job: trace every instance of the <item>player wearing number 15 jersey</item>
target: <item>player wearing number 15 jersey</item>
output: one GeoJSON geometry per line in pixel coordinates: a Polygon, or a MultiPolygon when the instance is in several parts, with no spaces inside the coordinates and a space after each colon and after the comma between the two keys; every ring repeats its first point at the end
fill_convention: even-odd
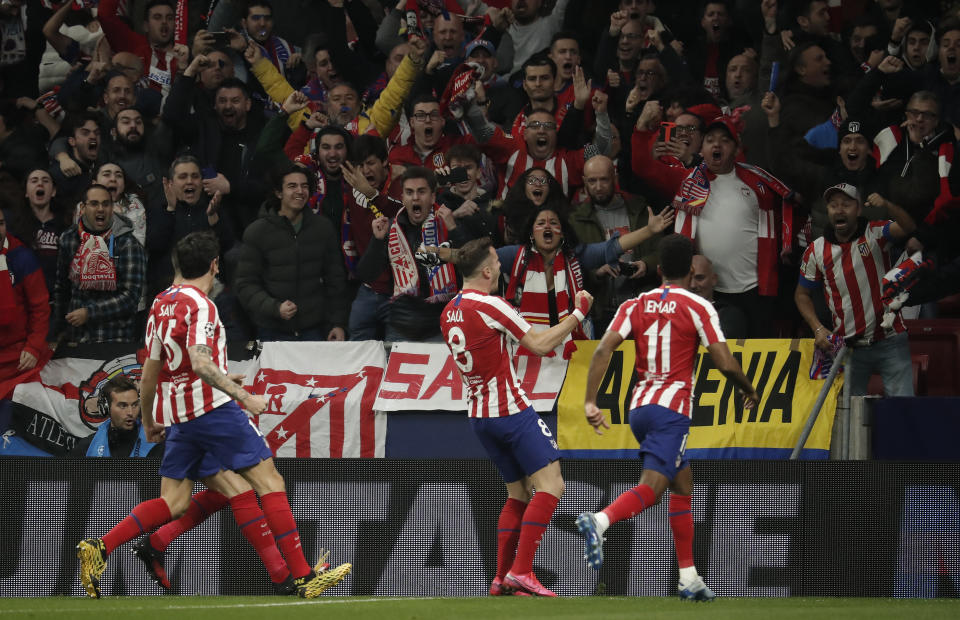
{"type": "Polygon", "coordinates": [[[613,523],[630,518],[657,503],[665,490],[670,487],[669,515],[680,574],[678,593],[684,600],[711,601],[715,596],[698,574],[693,561],[692,472],[684,454],[689,428],[695,360],[700,343],[708,349],[718,369],[739,388],[747,407],[756,406],[760,399],[729,350],[719,326],[719,318],[710,303],[688,291],[693,272],[692,264],[693,248],[691,241],[682,235],[672,234],[660,241],[660,269],[663,285],[621,305],[595,352],[588,372],[585,405],[586,420],[602,435],[601,427],[610,428],[596,402],[597,392],[613,351],[627,338],[635,342],[638,381],[634,391],[629,418],[631,429],[639,442],[644,461],[639,485],[622,494],[601,512],[580,514],[576,524],[585,537],[586,559],[596,570],[601,567],[603,559],[603,533],[613,523]]]}
{"type": "Polygon", "coordinates": [[[549,596],[556,595],[540,583],[531,569],[536,549],[551,519],[564,488],[556,443],[550,430],[529,404],[513,366],[510,340],[539,355],[548,354],[575,329],[589,312],[592,298],[586,291],[577,294],[574,312],[546,331],[532,332],[529,324],[503,299],[489,293],[497,287],[500,274],[500,263],[488,237],[468,242],[453,256],[464,281],[463,290],[447,304],[441,317],[441,331],[467,387],[471,427],[505,481],[508,498],[498,519],[497,573],[490,587],[490,595],[511,594],[549,596]],[[531,499],[528,482],[532,482],[536,492],[531,499]]]}
{"type": "MultiPolygon", "coordinates": [[[[161,497],[143,502],[101,539],[85,539],[76,546],[81,564],[79,577],[89,596],[100,597],[100,578],[106,567],[107,555],[119,545],[186,513],[194,481],[209,476],[216,478],[221,467],[239,473],[261,498],[262,514],[256,506],[256,497],[251,497],[253,506],[240,506],[255,522],[264,518],[283,552],[291,579],[302,596],[312,598],[343,579],[350,570],[349,564],[319,574],[306,563],[283,483],[263,437],[237,403],[256,416],[267,407],[264,397],[248,393],[225,372],[226,356],[223,326],[208,295],[219,269],[219,245],[210,233],[192,233],[177,243],[173,255],[183,280],[157,297],[151,309],[147,332],[148,359],[143,363],[141,388],[143,424],[148,440],[157,441],[165,437],[164,455],[160,467],[161,497]]],[[[232,500],[243,490],[223,485],[232,500]]],[[[238,524],[249,520],[236,513],[238,524]]],[[[266,530],[258,538],[266,539],[266,530]]]]}

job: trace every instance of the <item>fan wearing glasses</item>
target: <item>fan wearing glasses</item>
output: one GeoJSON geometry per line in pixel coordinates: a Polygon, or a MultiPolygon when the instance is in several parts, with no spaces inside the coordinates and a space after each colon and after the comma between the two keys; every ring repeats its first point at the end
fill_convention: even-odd
{"type": "Polygon", "coordinates": [[[393,176],[397,178],[410,166],[422,166],[434,171],[445,168],[448,164],[444,155],[452,145],[476,142],[472,135],[450,135],[445,130],[445,120],[441,114],[438,100],[432,94],[423,94],[414,98],[410,107],[408,116],[413,135],[408,144],[395,146],[389,153],[389,159],[393,176]]]}
{"type": "Polygon", "coordinates": [[[958,173],[957,166],[939,165],[939,161],[951,162],[955,156],[954,131],[950,124],[943,122],[939,97],[931,91],[918,91],[911,96],[905,107],[904,121],[899,125],[893,125],[883,130],[874,137],[875,151],[878,155],[878,175],[889,180],[889,190],[886,195],[890,201],[902,206],[916,220],[922,231],[929,225],[936,224],[947,216],[948,207],[956,200],[951,188],[958,173]]]}
{"type": "Polygon", "coordinates": [[[527,170],[537,166],[543,167],[559,182],[564,194],[569,197],[583,185],[583,167],[586,159],[597,154],[606,154],[612,141],[612,132],[607,111],[607,95],[599,91],[594,93],[592,102],[597,122],[593,142],[578,149],[558,148],[557,139],[558,124],[552,112],[537,109],[528,114],[525,130],[520,135],[508,135],[484,117],[481,109],[473,103],[467,112],[467,121],[473,135],[477,137],[481,150],[496,164],[501,180],[500,198],[505,198],[508,191],[527,170]]]}

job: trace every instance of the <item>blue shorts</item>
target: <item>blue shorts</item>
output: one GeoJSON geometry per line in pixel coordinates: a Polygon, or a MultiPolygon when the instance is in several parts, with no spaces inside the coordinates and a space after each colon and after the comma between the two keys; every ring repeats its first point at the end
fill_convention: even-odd
{"type": "Polygon", "coordinates": [[[494,418],[470,418],[471,427],[506,483],[515,482],[541,469],[561,457],[555,440],[549,428],[531,406],[518,414],[494,418]]]}
{"type": "Polygon", "coordinates": [[[659,472],[672,481],[678,472],[686,467],[688,462],[685,456],[685,449],[690,427],[690,418],[660,405],[645,405],[630,411],[629,422],[633,433],[640,444],[640,453],[644,457],[643,468],[659,472]]]}
{"type": "Polygon", "coordinates": [[[185,479],[198,480],[224,469],[236,471],[253,466],[264,460],[273,456],[264,437],[235,402],[230,401],[203,415],[186,422],[167,427],[164,453],[159,472],[162,477],[180,480],[185,479]]]}

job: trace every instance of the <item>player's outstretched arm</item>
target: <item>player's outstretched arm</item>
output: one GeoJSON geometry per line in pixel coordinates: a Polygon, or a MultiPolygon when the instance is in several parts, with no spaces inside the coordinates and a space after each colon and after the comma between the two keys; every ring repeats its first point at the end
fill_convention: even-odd
{"type": "Polygon", "coordinates": [[[604,335],[594,353],[588,371],[584,405],[586,418],[589,424],[594,427],[596,433],[602,436],[601,426],[607,429],[611,428],[596,403],[596,397],[600,383],[606,371],[613,352],[621,343],[623,339],[619,333],[614,331],[607,331],[604,335]]]}
{"type": "Polygon", "coordinates": [[[745,376],[739,364],[730,352],[725,342],[716,342],[707,347],[716,366],[725,376],[729,380],[736,384],[744,399],[745,408],[753,408],[759,404],[760,398],[749,379],[745,376]]]}
{"type": "Polygon", "coordinates": [[[155,399],[159,370],[162,363],[158,360],[147,358],[144,362],[141,373],[140,393],[141,411],[142,422],[147,440],[155,443],[163,439],[163,428],[157,425],[153,416],[153,407],[155,399]]]}
{"type": "Polygon", "coordinates": [[[210,348],[204,345],[195,345],[188,348],[192,368],[199,378],[209,385],[222,391],[235,400],[248,411],[256,416],[266,409],[266,401],[261,396],[252,395],[238,385],[213,362],[210,348]]]}
{"type": "Polygon", "coordinates": [[[562,321],[546,330],[538,332],[528,331],[519,342],[520,345],[540,356],[547,355],[557,347],[586,317],[593,303],[593,297],[587,291],[579,291],[575,300],[575,310],[562,321]]]}

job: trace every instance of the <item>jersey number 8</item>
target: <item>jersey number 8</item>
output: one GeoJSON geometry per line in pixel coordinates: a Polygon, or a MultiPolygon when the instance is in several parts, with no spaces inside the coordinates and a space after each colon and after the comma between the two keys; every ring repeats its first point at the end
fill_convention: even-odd
{"type": "Polygon", "coordinates": [[[447,341],[455,362],[462,373],[469,373],[473,367],[473,361],[471,353],[466,350],[466,344],[465,335],[462,329],[458,327],[452,327],[448,330],[447,341]]]}

